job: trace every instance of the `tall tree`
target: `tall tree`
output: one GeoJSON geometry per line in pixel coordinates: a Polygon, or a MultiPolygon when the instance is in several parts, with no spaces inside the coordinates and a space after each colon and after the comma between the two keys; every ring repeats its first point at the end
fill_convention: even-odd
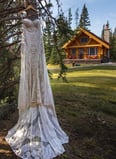
{"type": "Polygon", "coordinates": [[[72,19],[72,15],[71,8],[69,8],[68,13],[68,24],[71,29],[72,19]]]}
{"type": "Polygon", "coordinates": [[[20,27],[20,22],[18,18],[16,20],[16,16],[21,7],[21,4],[19,0],[18,3],[15,1],[9,1],[11,2],[5,1],[1,1],[0,4],[0,17],[1,15],[0,24],[0,65],[0,103],[4,102],[10,102],[16,98],[17,90],[17,86],[19,74],[19,51],[20,43],[19,45],[20,39],[21,30],[20,27]]]}
{"type": "Polygon", "coordinates": [[[110,44],[111,46],[110,49],[111,47],[110,52],[110,56],[112,61],[116,61],[116,28],[115,28],[113,33],[112,34],[111,38],[110,39],[110,44]]]}
{"type": "MultiPolygon", "coordinates": [[[[53,27],[51,22],[51,18],[49,16],[45,16],[47,17],[44,17],[45,27],[44,25],[43,34],[44,42],[46,57],[47,63],[49,63],[50,58],[52,50],[53,50],[53,27]]],[[[49,1],[48,5],[47,3],[46,6],[47,10],[51,13],[52,16],[52,12],[51,12],[53,5],[50,0],[49,1]]]]}
{"type": "Polygon", "coordinates": [[[86,4],[84,4],[82,10],[80,17],[79,26],[80,27],[84,28],[85,29],[90,30],[88,28],[90,25],[89,15],[88,10],[86,6],[86,4]]]}
{"type": "Polygon", "coordinates": [[[75,23],[77,29],[79,26],[79,8],[77,8],[75,14],[75,23]]]}
{"type": "Polygon", "coordinates": [[[103,25],[101,33],[101,37],[104,41],[104,31],[105,25],[103,25]]]}

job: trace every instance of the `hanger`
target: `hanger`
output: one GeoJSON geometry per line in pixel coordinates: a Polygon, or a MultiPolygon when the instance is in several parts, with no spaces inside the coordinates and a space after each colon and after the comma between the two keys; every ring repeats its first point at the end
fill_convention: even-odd
{"type": "Polygon", "coordinates": [[[28,5],[26,9],[23,10],[26,11],[27,11],[31,9],[32,10],[37,13],[37,11],[32,5],[28,5]]]}
{"type": "Polygon", "coordinates": [[[35,18],[35,15],[38,16],[38,12],[31,4],[27,6],[28,7],[23,10],[18,12],[18,13],[22,19],[23,18],[27,17],[29,17],[27,18],[32,17],[32,20],[34,16],[35,18]],[[31,10],[35,12],[36,13],[34,13],[30,15],[28,13],[29,10],[31,10]]]}

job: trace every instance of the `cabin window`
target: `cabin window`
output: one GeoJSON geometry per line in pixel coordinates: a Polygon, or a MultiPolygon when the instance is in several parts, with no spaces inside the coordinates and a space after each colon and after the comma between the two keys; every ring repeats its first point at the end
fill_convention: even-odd
{"type": "Polygon", "coordinates": [[[91,47],[93,48],[88,48],[88,55],[97,55],[98,51],[99,50],[95,47],[91,47]]]}
{"type": "Polygon", "coordinates": [[[87,43],[89,39],[88,37],[82,37],[80,40],[81,43],[87,43]]]}
{"type": "Polygon", "coordinates": [[[76,49],[74,48],[72,48],[72,55],[75,55],[76,53],[76,49]]]}
{"type": "Polygon", "coordinates": [[[72,48],[71,51],[71,55],[72,59],[75,59],[76,57],[76,48],[72,48]]]}

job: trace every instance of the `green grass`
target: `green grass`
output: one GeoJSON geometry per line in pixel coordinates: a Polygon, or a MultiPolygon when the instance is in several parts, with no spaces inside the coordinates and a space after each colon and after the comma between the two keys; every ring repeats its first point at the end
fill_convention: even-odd
{"type": "MultiPolygon", "coordinates": [[[[63,81],[55,79],[51,81],[53,88],[55,94],[57,95],[59,94],[64,98],[68,100],[76,101],[79,105],[79,102],[81,105],[81,99],[87,106],[87,108],[101,111],[105,113],[110,113],[115,116],[116,114],[116,71],[116,67],[112,67],[106,66],[108,67],[94,67],[96,68],[90,67],[92,68],[86,69],[84,68],[71,70],[67,73],[67,77],[68,83],[64,83],[63,81]]],[[[56,73],[52,76],[57,77],[56,73]]]]}
{"type": "Polygon", "coordinates": [[[115,128],[116,119],[116,66],[90,66],[88,67],[78,67],[73,69],[69,69],[67,73],[67,78],[68,82],[66,83],[61,80],[57,80],[57,73],[59,72],[53,70],[53,77],[54,77],[51,81],[55,103],[57,114],[60,122],[63,128],[67,133],[69,135],[70,141],[68,145],[66,145],[66,152],[63,156],[58,158],[59,159],[67,158],[68,159],[77,159],[81,158],[88,159],[115,159],[116,153],[114,150],[115,149],[115,145],[116,137],[115,139],[116,127],[115,128]]]}

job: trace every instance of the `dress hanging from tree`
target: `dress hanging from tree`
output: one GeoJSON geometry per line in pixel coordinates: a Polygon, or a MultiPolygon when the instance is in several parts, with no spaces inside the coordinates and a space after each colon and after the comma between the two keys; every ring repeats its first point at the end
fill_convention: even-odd
{"type": "Polygon", "coordinates": [[[63,145],[63,144],[68,142],[68,138],[64,131],[61,128],[59,124],[55,110],[53,97],[47,70],[43,43],[41,27],[41,20],[37,19],[33,21],[29,19],[23,19],[23,32],[22,36],[21,57],[21,71],[20,78],[19,93],[18,100],[19,118],[17,124],[11,129],[9,131],[6,137],[6,140],[9,144],[16,155],[23,159],[52,159],[57,156],[61,154],[65,151],[63,145]]]}

